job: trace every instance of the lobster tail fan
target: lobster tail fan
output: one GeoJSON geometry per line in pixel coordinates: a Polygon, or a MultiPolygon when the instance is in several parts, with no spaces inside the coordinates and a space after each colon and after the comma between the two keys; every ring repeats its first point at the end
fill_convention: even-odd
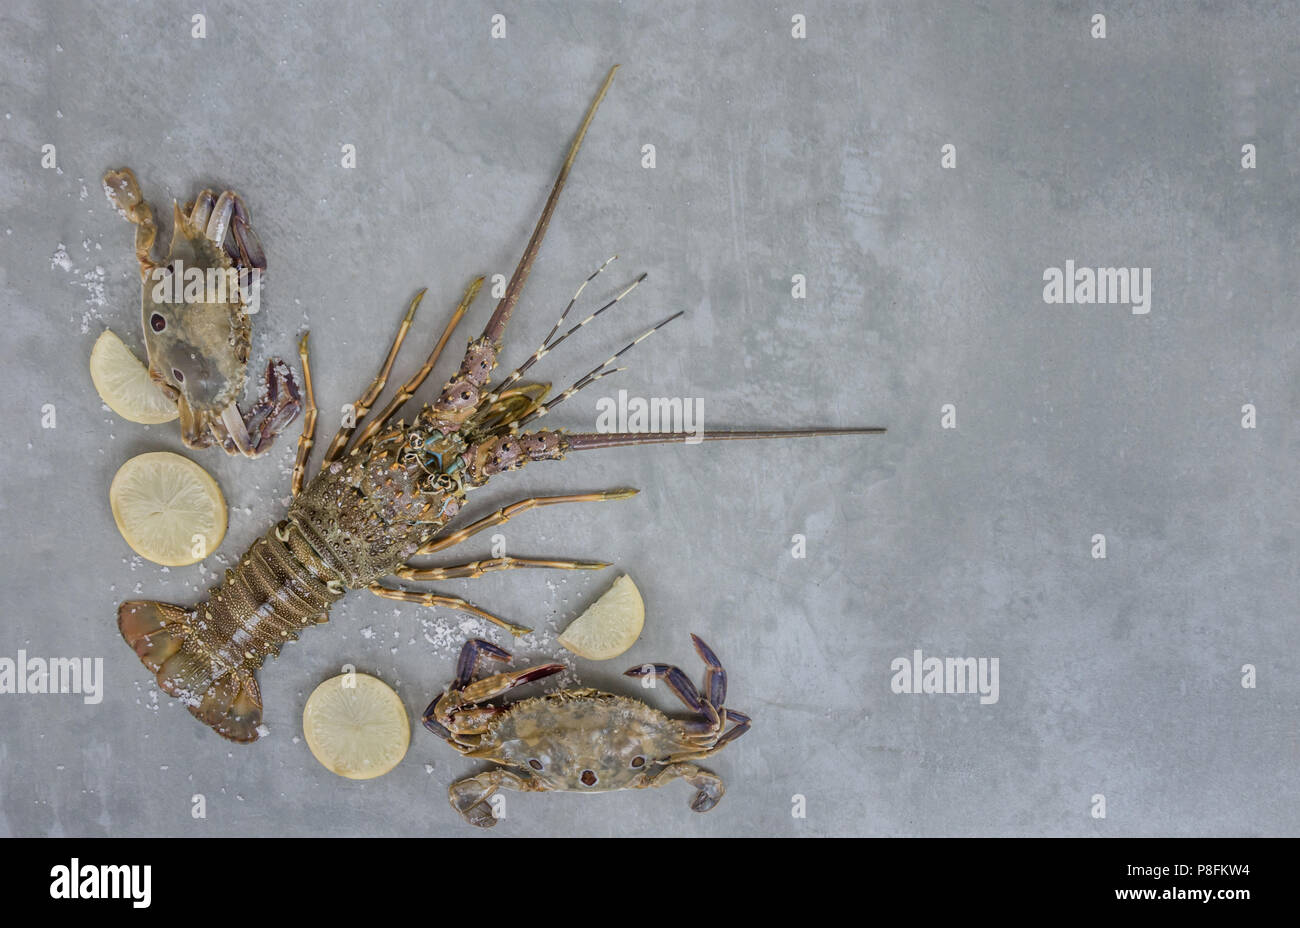
{"type": "Polygon", "coordinates": [[[244,742],[257,740],[262,715],[260,691],[254,678],[227,672],[217,678],[211,661],[191,640],[193,613],[179,606],[156,601],[127,601],[119,606],[118,625],[124,639],[132,647],[164,691],[185,701],[191,713],[228,739],[244,742]]]}
{"type": "Polygon", "coordinates": [[[243,743],[256,741],[260,734],[259,729],[262,723],[262,702],[259,685],[253,676],[230,672],[221,677],[205,691],[198,705],[189,707],[192,714],[227,739],[243,743]]]}
{"type": "MultiPolygon", "coordinates": [[[[123,638],[135,651],[145,666],[158,676],[160,685],[168,692],[174,695],[182,677],[189,677],[191,673],[177,673],[183,665],[188,665],[188,656],[177,661],[190,630],[188,623],[192,618],[191,612],[179,606],[156,601],[130,601],[121,603],[118,613],[118,625],[123,638]],[[171,667],[165,674],[163,667],[171,667]]],[[[208,686],[209,681],[202,681],[202,687],[208,686]]]]}

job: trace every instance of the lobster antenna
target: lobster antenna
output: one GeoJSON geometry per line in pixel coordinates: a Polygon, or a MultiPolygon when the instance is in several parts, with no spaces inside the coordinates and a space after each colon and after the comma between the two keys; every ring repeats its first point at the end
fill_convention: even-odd
{"type": "MultiPolygon", "coordinates": [[[[696,436],[688,433],[566,433],[561,437],[565,452],[660,443],[684,443],[696,436]]],[[[705,431],[698,440],[707,441],[823,437],[870,434],[884,434],[887,430],[881,427],[829,429],[759,430],[705,431]]]]}
{"type": "Polygon", "coordinates": [[[615,305],[640,284],[648,275],[643,273],[613,298],[555,340],[551,340],[562,324],[586,285],[600,273],[609,263],[618,257],[614,255],[584,281],[542,344],[534,353],[512,372],[484,399],[485,404],[494,402],[502,392],[517,381],[537,362],[570,336],[591,322],[598,316],[615,305]]]}
{"type": "Polygon", "coordinates": [[[626,369],[622,368],[608,369],[617,359],[664,326],[684,314],[684,311],[679,311],[653,326],[589,372],[564,391],[548,402],[539,406],[530,413],[511,425],[512,432],[535,419],[545,415],[566,399],[603,377],[626,369]]]}
{"type": "Polygon", "coordinates": [[[611,68],[589,108],[571,144],[562,166],[529,241],[498,305],[483,332],[483,338],[495,347],[500,348],[505,327],[519,299],[522,288],[530,272],[563,188],[587,131],[599,106],[611,85],[619,66],[615,65],[611,68]]]}
{"type": "Polygon", "coordinates": [[[615,254],[608,258],[580,284],[563,312],[548,334],[542,341],[542,348],[546,348],[549,344],[551,339],[559,329],[573,307],[576,303],[587,286],[606,269],[609,264],[618,259],[619,255],[615,254]]]}

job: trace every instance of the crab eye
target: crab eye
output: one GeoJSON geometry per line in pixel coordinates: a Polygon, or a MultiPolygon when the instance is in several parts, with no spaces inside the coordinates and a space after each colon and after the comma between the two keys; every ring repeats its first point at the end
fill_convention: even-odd
{"type": "Polygon", "coordinates": [[[535,759],[530,759],[529,764],[532,768],[539,771],[543,769],[543,764],[539,760],[535,759]]]}
{"type": "Polygon", "coordinates": [[[184,383],[184,376],[183,372],[178,369],[172,369],[172,374],[175,380],[179,383],[184,383]]]}
{"type": "Polygon", "coordinates": [[[645,757],[638,755],[631,760],[631,768],[640,768],[644,766],[646,762],[645,757]]]}
{"type": "Polygon", "coordinates": [[[166,320],[160,313],[153,313],[150,318],[150,326],[154,332],[161,332],[166,329],[167,324],[166,320]]]}
{"type": "Polygon", "coordinates": [[[589,770],[584,770],[580,777],[580,781],[585,785],[589,787],[595,785],[597,781],[597,777],[593,770],[587,769],[589,770]]]}

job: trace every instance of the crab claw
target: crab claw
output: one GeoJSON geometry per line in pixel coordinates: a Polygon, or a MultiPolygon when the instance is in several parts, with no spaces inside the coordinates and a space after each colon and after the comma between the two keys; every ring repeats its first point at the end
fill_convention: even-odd
{"type": "Polygon", "coordinates": [[[699,770],[696,774],[687,776],[685,780],[698,790],[689,804],[693,812],[702,813],[709,811],[717,805],[725,791],[722,781],[719,777],[703,770],[699,770]]]}
{"type": "MultiPolygon", "coordinates": [[[[240,416],[250,450],[245,451],[236,437],[235,442],[241,452],[249,456],[257,456],[268,450],[277,435],[297,417],[302,408],[301,395],[292,371],[284,361],[273,357],[268,363],[258,400],[247,417],[240,416]]],[[[238,416],[238,408],[233,405],[226,410],[234,409],[238,416]]]]}
{"type": "Polygon", "coordinates": [[[227,453],[256,457],[267,451],[277,435],[297,417],[302,407],[300,392],[291,370],[281,359],[275,358],[269,360],[257,402],[247,417],[242,413],[236,401],[232,401],[215,414],[192,408],[183,399],[178,399],[183,438],[188,446],[201,447],[210,444],[213,436],[227,453]]]}

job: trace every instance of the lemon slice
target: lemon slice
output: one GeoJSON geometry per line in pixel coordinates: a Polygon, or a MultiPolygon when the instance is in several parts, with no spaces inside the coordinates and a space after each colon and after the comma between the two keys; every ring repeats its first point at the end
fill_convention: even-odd
{"type": "Polygon", "coordinates": [[[581,657],[593,660],[605,660],[619,656],[632,647],[643,629],[645,612],[642,596],[630,577],[623,575],[594,603],[567,627],[557,640],[561,645],[581,657]]]}
{"type": "Polygon", "coordinates": [[[306,742],[315,758],[331,772],[343,777],[359,780],[375,778],[388,772],[399,763],[406,753],[410,742],[410,725],[405,708],[394,690],[376,677],[360,673],[339,675],[320,684],[307,700],[303,716],[303,725],[306,742]]]}
{"type": "Polygon", "coordinates": [[[218,484],[203,468],[186,458],[170,452],[153,452],[136,456],[126,461],[116,473],[109,490],[110,504],[118,529],[130,547],[144,558],[165,566],[183,566],[195,563],[215,551],[223,539],[227,525],[226,505],[218,484]]]}
{"type": "Polygon", "coordinates": [[[178,418],[178,408],[150,379],[147,369],[117,335],[110,330],[105,330],[97,340],[91,352],[89,365],[92,381],[102,400],[118,415],[130,421],[143,424],[161,424],[178,418]]]}

